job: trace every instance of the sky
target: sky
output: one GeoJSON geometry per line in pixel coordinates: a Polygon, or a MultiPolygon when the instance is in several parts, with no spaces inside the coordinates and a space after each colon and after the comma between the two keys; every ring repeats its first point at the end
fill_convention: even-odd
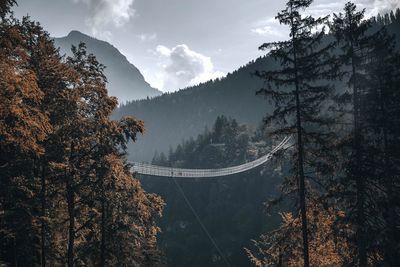
{"type": "MultiPolygon", "coordinates": [[[[263,54],[258,48],[261,44],[271,41],[282,40],[287,37],[287,29],[274,19],[276,13],[285,7],[286,0],[18,0],[18,6],[14,8],[15,16],[20,17],[29,14],[32,19],[39,21],[48,32],[54,37],[66,36],[71,30],[78,30],[84,33],[109,42],[121,51],[142,73],[147,81],[154,87],[166,92],[170,92],[208,80],[224,76],[263,54]]],[[[359,8],[365,8],[368,17],[400,7],[400,0],[353,0],[359,8]]],[[[311,15],[319,16],[341,11],[348,0],[315,0],[308,10],[311,15]]]]}

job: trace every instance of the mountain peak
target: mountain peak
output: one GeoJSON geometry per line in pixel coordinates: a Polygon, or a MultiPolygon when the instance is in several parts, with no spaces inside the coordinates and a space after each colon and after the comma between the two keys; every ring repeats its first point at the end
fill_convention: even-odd
{"type": "Polygon", "coordinates": [[[113,46],[112,45],[105,41],[100,40],[94,37],[84,33],[77,30],[71,30],[68,35],[65,37],[64,38],[72,40],[77,40],[85,42],[88,42],[88,40],[92,40],[95,41],[100,42],[109,46],[113,46]]]}
{"type": "Polygon", "coordinates": [[[62,54],[70,55],[71,45],[77,46],[80,42],[85,42],[88,52],[94,54],[100,62],[106,66],[105,73],[109,82],[107,86],[110,94],[117,97],[121,103],[134,100],[143,99],[156,96],[162,93],[156,89],[151,87],[145,80],[143,76],[137,68],[127,60],[127,58],[115,47],[109,43],[95,38],[76,30],[72,30],[66,37],[59,38],[55,38],[55,44],[59,47],[62,54]]]}
{"type": "Polygon", "coordinates": [[[73,30],[66,36],[70,38],[70,37],[81,36],[87,36],[87,35],[77,30],[73,30]]]}

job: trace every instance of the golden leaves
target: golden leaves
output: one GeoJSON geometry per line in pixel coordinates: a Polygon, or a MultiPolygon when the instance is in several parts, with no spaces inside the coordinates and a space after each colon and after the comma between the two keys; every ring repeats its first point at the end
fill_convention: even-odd
{"type": "MultiPolygon", "coordinates": [[[[344,236],[339,234],[336,230],[340,228],[342,232],[351,231],[349,226],[341,222],[344,217],[344,212],[331,207],[326,209],[320,204],[314,203],[309,204],[307,212],[307,217],[309,224],[309,242],[310,266],[321,267],[331,267],[342,266],[351,256],[353,252],[347,240],[344,236]]],[[[250,260],[257,266],[273,265],[282,260],[283,266],[292,267],[303,267],[301,221],[300,216],[292,213],[281,213],[282,225],[276,230],[266,235],[262,236],[260,240],[254,242],[256,248],[255,252],[245,249],[250,260]]]]}

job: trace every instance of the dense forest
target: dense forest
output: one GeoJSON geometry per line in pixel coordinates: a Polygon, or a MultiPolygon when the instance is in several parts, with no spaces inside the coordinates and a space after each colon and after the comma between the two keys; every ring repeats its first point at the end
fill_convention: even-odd
{"type": "Polygon", "coordinates": [[[373,267],[398,267],[400,255],[400,9],[366,19],[366,12],[349,1],[341,13],[315,18],[307,12],[313,0],[289,0],[275,18],[289,29],[288,40],[263,44],[258,48],[267,54],[224,78],[174,93],[126,104],[118,108],[118,100],[108,95],[105,68],[83,43],[73,46],[68,56],[61,55],[52,38],[39,24],[28,17],[17,19],[10,10],[17,4],[15,0],[0,0],[0,266],[178,266],[373,267]],[[220,168],[234,166],[260,158],[286,137],[290,137],[290,144],[277,152],[269,163],[246,172],[219,178],[180,179],[132,175],[128,157],[147,159],[154,154],[152,164],[180,168],[220,168]],[[151,139],[140,139],[146,128],[151,139]],[[159,153],[152,154],[155,147],[159,147],[159,153]],[[141,147],[131,145],[141,141],[141,147]]]}
{"type": "MultiPolygon", "coordinates": [[[[165,252],[168,266],[225,266],[225,257],[230,266],[251,266],[243,249],[244,245],[251,245],[250,239],[265,232],[279,226],[280,219],[277,215],[266,217],[262,203],[273,197],[277,197],[279,192],[279,185],[282,181],[283,170],[287,169],[287,159],[273,165],[269,164],[263,168],[259,168],[243,173],[227,177],[190,180],[182,179],[173,180],[169,179],[143,176],[141,180],[145,189],[160,194],[167,204],[160,225],[162,232],[160,236],[160,246],[165,252]],[[199,219],[193,214],[189,205],[193,207],[199,219]],[[211,239],[203,229],[201,223],[210,234],[211,239]],[[176,183],[181,187],[184,195],[180,191],[176,183]]],[[[236,120],[219,116],[210,130],[206,129],[195,139],[190,139],[170,150],[169,154],[157,153],[153,160],[153,164],[185,168],[219,168],[236,165],[253,160],[267,153],[272,143],[266,137],[261,128],[251,129],[243,125],[239,125],[236,120]]]]}
{"type": "Polygon", "coordinates": [[[14,18],[9,8],[16,3],[12,0],[0,2],[0,172],[0,266],[155,266],[160,259],[156,236],[159,230],[154,221],[161,215],[164,203],[158,196],[144,192],[138,180],[133,179],[125,158],[126,146],[129,140],[135,140],[137,135],[144,131],[143,122],[132,117],[125,117],[117,121],[109,120],[110,115],[117,105],[117,99],[107,95],[104,68],[93,55],[87,53],[84,43],[72,48],[71,56],[67,58],[60,57],[53,41],[40,25],[26,17],[20,21],[14,18]]]}

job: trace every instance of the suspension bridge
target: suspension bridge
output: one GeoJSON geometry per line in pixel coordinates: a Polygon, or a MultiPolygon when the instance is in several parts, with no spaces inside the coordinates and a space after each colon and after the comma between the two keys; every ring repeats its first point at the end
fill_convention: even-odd
{"type": "Polygon", "coordinates": [[[244,172],[257,167],[269,161],[276,152],[288,146],[291,137],[286,137],[267,154],[253,161],[232,167],[212,169],[190,169],[180,168],[166,167],[145,163],[135,162],[131,162],[132,166],[131,171],[135,173],[153,176],[167,177],[178,178],[195,178],[218,177],[231,175],[239,173],[244,172]]]}

